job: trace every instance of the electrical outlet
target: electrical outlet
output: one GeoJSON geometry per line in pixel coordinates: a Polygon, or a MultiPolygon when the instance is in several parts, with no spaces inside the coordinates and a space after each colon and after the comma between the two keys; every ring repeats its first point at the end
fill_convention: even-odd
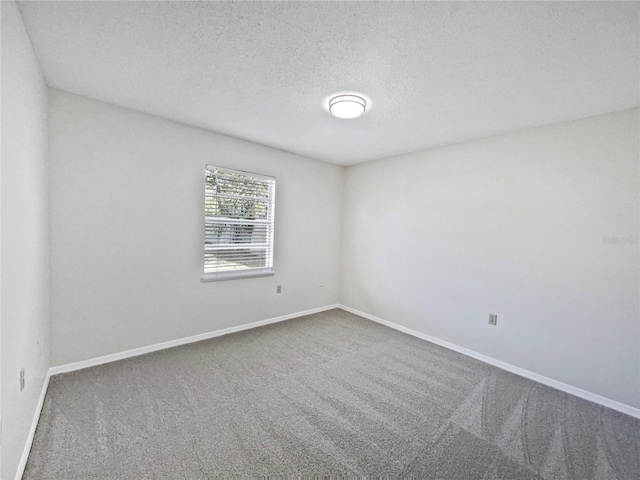
{"type": "Polygon", "coordinates": [[[23,391],[25,384],[25,372],[24,368],[20,370],[20,391],[23,391]]]}
{"type": "Polygon", "coordinates": [[[489,322],[488,320],[489,325],[497,325],[497,314],[489,314],[489,322]]]}
{"type": "Polygon", "coordinates": [[[276,293],[278,294],[282,293],[282,287],[281,285],[277,285],[276,289],[276,293]]]}

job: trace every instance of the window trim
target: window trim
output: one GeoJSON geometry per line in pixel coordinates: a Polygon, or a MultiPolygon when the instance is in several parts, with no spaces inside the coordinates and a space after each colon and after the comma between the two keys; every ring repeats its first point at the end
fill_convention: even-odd
{"type": "Polygon", "coordinates": [[[253,278],[271,276],[275,276],[275,270],[272,268],[256,268],[252,269],[235,271],[228,271],[216,273],[204,273],[201,277],[201,283],[212,282],[245,278],[253,278]]]}
{"type": "MultiPolygon", "coordinates": [[[[271,214],[273,219],[272,223],[271,244],[271,267],[265,267],[253,268],[242,270],[230,270],[214,273],[208,272],[204,272],[204,263],[201,278],[201,283],[248,278],[271,276],[275,276],[275,270],[273,266],[274,261],[275,231],[275,198],[276,178],[272,176],[245,171],[206,164],[204,174],[207,175],[207,171],[217,170],[222,172],[268,180],[273,182],[272,190],[270,193],[269,202],[272,209],[271,214]]],[[[204,254],[207,250],[206,245],[204,231],[202,237],[203,243],[201,252],[204,254]]],[[[203,226],[207,225],[206,204],[203,210],[203,226]]],[[[203,198],[206,196],[206,181],[204,184],[203,198]]]]}

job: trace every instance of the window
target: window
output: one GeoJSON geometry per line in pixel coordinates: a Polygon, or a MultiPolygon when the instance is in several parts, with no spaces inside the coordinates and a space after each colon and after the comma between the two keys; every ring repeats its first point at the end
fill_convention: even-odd
{"type": "Polygon", "coordinates": [[[275,190],[275,178],[261,175],[207,165],[205,172],[205,222],[204,245],[204,271],[203,280],[220,280],[273,274],[273,253],[275,190]]]}

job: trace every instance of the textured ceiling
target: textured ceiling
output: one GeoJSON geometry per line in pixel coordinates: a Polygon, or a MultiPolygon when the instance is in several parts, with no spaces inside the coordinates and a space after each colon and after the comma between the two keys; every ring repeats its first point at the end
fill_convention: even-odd
{"type": "Polygon", "coordinates": [[[640,3],[555,2],[295,3],[253,2],[78,2],[20,2],[19,6],[48,83],[54,87],[334,163],[346,165],[535,126],[638,106],[640,92],[640,3]],[[324,104],[330,93],[359,91],[371,98],[371,109],[357,120],[339,120],[327,114],[324,104]]]}

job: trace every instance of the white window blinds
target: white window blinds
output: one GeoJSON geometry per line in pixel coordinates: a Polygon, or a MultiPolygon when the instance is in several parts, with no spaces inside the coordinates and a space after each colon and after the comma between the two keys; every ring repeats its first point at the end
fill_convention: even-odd
{"type": "Polygon", "coordinates": [[[273,274],[273,249],[275,193],[275,178],[267,176],[221,168],[207,165],[205,172],[205,222],[204,245],[204,280],[212,280],[273,274]]]}

